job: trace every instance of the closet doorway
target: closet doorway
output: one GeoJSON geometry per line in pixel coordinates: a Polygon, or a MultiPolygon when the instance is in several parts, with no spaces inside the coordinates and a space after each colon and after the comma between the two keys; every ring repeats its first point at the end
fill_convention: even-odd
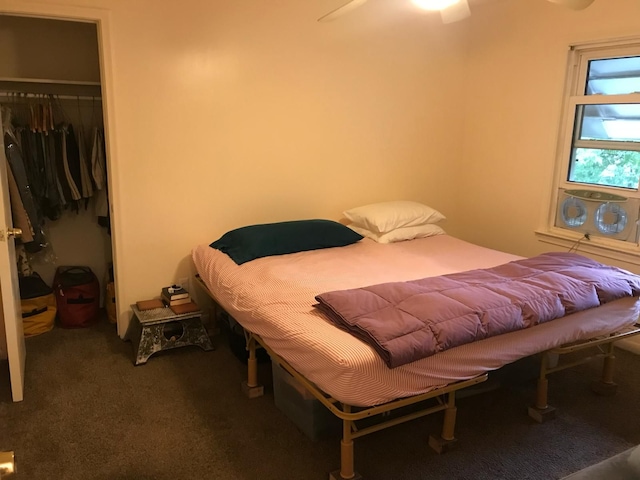
{"type": "MultiPolygon", "coordinates": [[[[33,198],[35,217],[29,219],[33,234],[16,243],[17,251],[14,260],[10,251],[6,257],[12,269],[9,273],[4,267],[0,277],[2,293],[4,321],[0,328],[6,336],[5,345],[0,345],[0,354],[8,353],[13,397],[15,402],[21,400],[24,378],[25,352],[19,305],[9,305],[16,302],[14,281],[17,275],[35,272],[51,287],[57,266],[75,265],[90,266],[101,283],[101,306],[113,300],[106,295],[107,284],[114,280],[112,234],[110,213],[107,149],[105,144],[98,31],[96,23],[72,21],[0,13],[0,102],[2,107],[3,135],[5,143],[14,141],[19,145],[33,198]],[[65,158],[64,163],[52,161],[48,155],[65,158]]],[[[7,158],[7,171],[11,173],[11,159],[7,158]]],[[[12,240],[6,237],[3,251],[12,240]]],[[[8,232],[13,225],[3,226],[8,232]]],[[[7,191],[7,182],[1,188],[7,191]]]]}

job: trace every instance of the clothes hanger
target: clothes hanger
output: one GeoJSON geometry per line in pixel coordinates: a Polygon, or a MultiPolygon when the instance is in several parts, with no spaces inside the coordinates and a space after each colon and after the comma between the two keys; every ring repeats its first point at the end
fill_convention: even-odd
{"type": "Polygon", "coordinates": [[[36,123],[35,119],[36,119],[33,102],[32,102],[28,100],[29,107],[30,113],[29,127],[33,133],[37,132],[35,127],[36,123]]]}
{"type": "Polygon", "coordinates": [[[49,110],[50,116],[49,114],[50,126],[50,130],[53,131],[55,127],[55,124],[53,116],[53,110],[52,95],[48,95],[48,104],[49,110]]]}

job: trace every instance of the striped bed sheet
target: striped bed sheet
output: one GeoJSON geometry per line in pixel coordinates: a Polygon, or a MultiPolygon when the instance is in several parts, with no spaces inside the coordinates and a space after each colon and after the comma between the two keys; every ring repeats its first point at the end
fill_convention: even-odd
{"type": "Polygon", "coordinates": [[[339,401],[353,406],[368,407],[423,393],[462,380],[467,380],[520,359],[564,344],[614,332],[635,323],[640,312],[640,301],[636,298],[620,299],[597,308],[584,311],[531,328],[493,337],[447,350],[400,367],[389,369],[373,349],[348,333],[333,326],[314,305],[316,295],[329,291],[354,288],[387,282],[412,280],[480,268],[487,268],[522,258],[472,244],[448,235],[430,237],[389,244],[379,244],[366,238],[350,246],[261,258],[238,266],[225,254],[206,245],[198,245],[191,251],[194,264],[203,281],[219,304],[246,329],[259,335],[270,348],[310,381],[339,401]]]}

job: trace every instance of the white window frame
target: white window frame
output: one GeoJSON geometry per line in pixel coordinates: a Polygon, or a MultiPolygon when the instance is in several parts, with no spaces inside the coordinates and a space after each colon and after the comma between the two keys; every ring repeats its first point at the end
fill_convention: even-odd
{"type": "MultiPolygon", "coordinates": [[[[564,247],[570,248],[580,241],[580,250],[594,254],[640,265],[640,244],[602,237],[593,236],[586,242],[582,234],[555,226],[558,192],[559,188],[593,190],[620,195],[630,198],[640,198],[640,190],[596,185],[568,181],[568,177],[572,153],[572,144],[575,127],[577,105],[602,104],[640,103],[640,93],[635,93],[620,95],[586,95],[585,91],[590,61],[617,57],[640,56],[640,36],[603,42],[594,42],[572,45],[569,50],[563,105],[556,154],[554,182],[550,195],[549,210],[546,225],[535,232],[540,241],[564,247]]],[[[597,140],[576,141],[576,146],[581,146],[595,148],[607,146],[620,149],[622,142],[609,142],[597,140]]],[[[640,143],[624,142],[624,150],[640,150],[640,143]]]]}

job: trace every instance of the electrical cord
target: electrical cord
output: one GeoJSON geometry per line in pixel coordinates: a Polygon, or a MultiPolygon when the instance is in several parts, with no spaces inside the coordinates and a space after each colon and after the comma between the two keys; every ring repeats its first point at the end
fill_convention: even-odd
{"type": "Polygon", "coordinates": [[[572,245],[568,251],[569,252],[577,252],[579,247],[583,240],[590,240],[590,234],[588,233],[584,233],[584,235],[577,241],[572,245]]]}

